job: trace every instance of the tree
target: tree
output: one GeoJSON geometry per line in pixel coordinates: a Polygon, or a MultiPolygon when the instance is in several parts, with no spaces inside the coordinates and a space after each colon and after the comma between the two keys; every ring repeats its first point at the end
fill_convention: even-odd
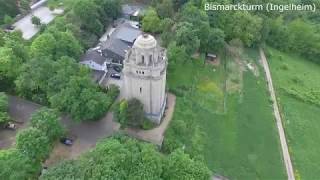
{"type": "Polygon", "coordinates": [[[95,120],[101,117],[105,114],[109,107],[112,102],[111,98],[104,93],[99,91],[95,84],[94,85],[92,81],[89,76],[79,77],[81,76],[74,76],[69,78],[70,80],[64,89],[61,90],[54,95],[49,98],[50,103],[52,107],[70,113],[73,119],[78,121],[87,120],[95,120]]]}
{"type": "Polygon", "coordinates": [[[178,24],[178,28],[176,32],[176,39],[177,45],[182,46],[182,45],[185,46],[186,50],[187,55],[191,55],[197,51],[200,46],[200,41],[196,34],[196,32],[194,27],[191,23],[185,22],[183,22],[178,24]]]}
{"type": "Polygon", "coordinates": [[[238,38],[247,46],[251,46],[254,44],[259,42],[261,37],[262,22],[261,18],[255,15],[252,15],[246,11],[236,11],[234,14],[228,17],[227,18],[224,29],[223,29],[228,40],[230,40],[238,38]]]}
{"type": "Polygon", "coordinates": [[[1,47],[0,50],[0,80],[4,79],[8,79],[12,80],[16,78],[19,72],[19,67],[22,63],[22,60],[14,54],[13,49],[11,48],[5,47],[1,47]]]}
{"type": "Polygon", "coordinates": [[[48,154],[50,146],[49,141],[49,140],[45,135],[44,133],[39,130],[35,128],[32,127],[18,132],[16,142],[17,149],[23,154],[32,159],[39,161],[45,158],[48,154]]]}
{"type": "Polygon", "coordinates": [[[15,149],[9,149],[7,150],[0,150],[0,170],[1,168],[0,175],[0,179],[8,179],[12,180],[25,179],[36,179],[40,171],[41,167],[40,163],[35,163],[32,159],[25,156],[15,149]]]}
{"type": "Polygon", "coordinates": [[[10,118],[7,112],[8,110],[8,97],[2,92],[0,92],[0,125],[6,124],[9,120],[10,122],[10,118]]]}
{"type": "Polygon", "coordinates": [[[8,98],[5,93],[1,92],[0,93],[0,111],[5,112],[8,110],[8,98]]]}
{"type": "MultiPolygon", "coordinates": [[[[181,64],[187,60],[188,58],[188,54],[187,56],[186,50],[184,46],[176,46],[178,45],[174,42],[172,42],[168,47],[168,54],[167,52],[169,64],[175,65],[176,64],[181,64]]],[[[169,68],[171,67],[173,66],[169,66],[169,68]]]]}
{"type": "Polygon", "coordinates": [[[145,118],[144,115],[143,104],[137,99],[133,98],[128,101],[127,114],[127,124],[133,126],[142,126],[143,122],[145,118]]]}
{"type": "Polygon", "coordinates": [[[35,58],[31,59],[22,65],[21,72],[20,74],[15,81],[16,88],[16,92],[21,96],[26,98],[31,99],[36,102],[43,104],[48,104],[47,94],[48,88],[48,80],[54,76],[55,70],[55,64],[52,60],[45,57],[43,58],[35,58]]]}
{"type": "Polygon", "coordinates": [[[81,22],[82,26],[90,32],[95,34],[96,35],[101,35],[103,30],[103,26],[99,20],[99,13],[98,15],[99,10],[99,6],[94,3],[94,1],[88,0],[80,0],[76,2],[73,7],[73,12],[74,12],[76,17],[79,17],[81,22]]]}
{"type": "Polygon", "coordinates": [[[33,25],[40,26],[41,25],[41,21],[39,17],[35,16],[32,16],[31,21],[33,25]]]}
{"type": "Polygon", "coordinates": [[[8,15],[5,15],[4,18],[4,23],[8,25],[13,23],[14,19],[13,21],[13,18],[8,15]]]}
{"type": "Polygon", "coordinates": [[[25,14],[31,10],[30,5],[30,0],[20,0],[20,10],[22,14],[25,14]]]}
{"type": "Polygon", "coordinates": [[[151,8],[147,10],[146,14],[143,19],[142,22],[142,27],[143,31],[154,33],[160,32],[159,23],[160,25],[161,21],[159,17],[158,16],[157,12],[152,8],[151,8]]]}
{"type": "Polygon", "coordinates": [[[3,22],[5,14],[6,15],[12,17],[16,16],[18,13],[18,8],[16,4],[16,1],[0,0],[0,24],[1,24],[5,23],[3,22]]]}
{"type": "Polygon", "coordinates": [[[120,136],[102,140],[97,144],[96,148],[76,160],[66,161],[61,163],[54,167],[48,169],[48,171],[41,175],[40,180],[53,179],[84,179],[88,177],[95,179],[162,179],[166,180],[173,179],[210,179],[210,172],[204,163],[192,159],[181,151],[176,152],[168,156],[159,153],[153,145],[145,143],[123,136],[120,136]]]}
{"type": "Polygon", "coordinates": [[[174,12],[174,6],[172,0],[163,0],[162,2],[157,4],[156,8],[157,12],[158,13],[160,17],[165,18],[171,18],[173,16],[174,12]]]}
{"type": "Polygon", "coordinates": [[[82,48],[78,40],[73,36],[71,32],[56,32],[52,34],[54,34],[56,41],[55,55],[55,59],[58,59],[62,57],[63,56],[68,56],[78,60],[83,53],[82,50],[82,48]]]}
{"type": "Polygon", "coordinates": [[[202,162],[196,161],[192,159],[186,154],[184,154],[182,150],[177,150],[169,155],[167,159],[164,164],[164,173],[163,178],[166,179],[197,179],[206,180],[211,178],[211,174],[209,169],[202,162]]]}
{"type": "Polygon", "coordinates": [[[40,58],[47,57],[51,58],[51,59],[55,57],[56,43],[55,39],[53,35],[49,33],[45,33],[40,35],[32,42],[30,49],[30,53],[32,57],[36,58],[40,58]]]}
{"type": "Polygon", "coordinates": [[[225,36],[223,31],[222,30],[217,28],[214,28],[210,30],[208,38],[206,44],[206,52],[208,52],[215,53],[220,51],[224,46],[225,41],[224,40],[225,36]]]}
{"type": "Polygon", "coordinates": [[[58,113],[53,110],[47,108],[43,108],[38,111],[34,113],[31,117],[31,126],[43,132],[43,134],[45,134],[51,142],[55,140],[61,136],[62,135],[64,130],[63,129],[62,125],[60,123],[60,118],[58,115],[58,113]]]}

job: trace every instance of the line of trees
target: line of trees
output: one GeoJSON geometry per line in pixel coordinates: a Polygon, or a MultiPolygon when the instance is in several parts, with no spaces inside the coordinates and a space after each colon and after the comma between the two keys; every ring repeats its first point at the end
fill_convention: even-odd
{"type": "Polygon", "coordinates": [[[96,42],[97,38],[105,27],[115,18],[119,15],[121,6],[118,1],[112,0],[96,1],[80,0],[74,2],[69,8],[64,16],[59,17],[38,36],[32,41],[30,45],[21,38],[21,33],[17,32],[11,33],[0,32],[0,81],[4,86],[0,86],[0,90],[14,92],[23,97],[44,105],[48,105],[61,111],[69,113],[73,119],[80,121],[97,119],[103,116],[115,99],[119,92],[117,88],[113,87],[107,92],[98,87],[91,79],[91,72],[86,68],[77,63],[86,48],[96,42]],[[88,17],[98,21],[98,24],[104,24],[100,32],[94,32],[98,27],[96,23],[90,24],[88,17]],[[93,40],[85,38],[94,36],[93,40]],[[90,13],[99,13],[95,16],[90,13]]]}
{"type": "Polygon", "coordinates": [[[165,180],[174,179],[191,179],[208,180],[211,176],[210,172],[203,162],[192,159],[180,149],[166,156],[158,152],[154,146],[150,144],[140,142],[125,136],[116,136],[116,137],[105,139],[98,143],[95,149],[82,156],[76,160],[66,161],[53,167],[48,169],[40,178],[41,180],[52,179],[122,179],[161,179],[165,180]]]}

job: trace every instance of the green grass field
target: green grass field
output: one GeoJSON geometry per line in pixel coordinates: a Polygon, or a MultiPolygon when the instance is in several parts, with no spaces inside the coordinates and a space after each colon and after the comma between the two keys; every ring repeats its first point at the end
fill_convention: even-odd
{"type": "MultiPolygon", "coordinates": [[[[214,172],[232,179],[286,179],[284,168],[282,161],[278,139],[278,135],[273,117],[265,82],[261,69],[260,76],[256,77],[251,71],[244,71],[242,81],[235,80],[234,82],[242,83],[242,90],[229,93],[224,92],[224,83],[226,75],[232,73],[233,69],[229,69],[226,74],[223,65],[218,66],[215,71],[209,71],[209,64],[205,67],[200,63],[194,60],[189,62],[182,66],[174,67],[174,72],[168,74],[168,79],[170,90],[176,91],[180,87],[192,87],[186,89],[182,95],[178,95],[175,113],[171,124],[166,134],[165,141],[177,141],[184,146],[187,152],[194,150],[204,156],[204,159],[209,167],[214,172]],[[224,97],[226,101],[224,109],[224,97]]],[[[258,59],[256,51],[246,51],[246,59],[254,62],[258,59]]],[[[233,61],[229,56],[226,61],[233,61]]],[[[234,68],[237,66],[230,66],[234,68]]]]}
{"type": "Polygon", "coordinates": [[[285,54],[270,48],[269,48],[267,53],[274,83],[276,87],[277,94],[282,113],[287,138],[289,142],[289,147],[296,173],[296,177],[300,177],[307,180],[312,179],[318,179],[320,176],[320,168],[319,164],[320,158],[320,145],[318,142],[320,138],[320,104],[320,65],[315,64],[300,57],[285,54]]]}

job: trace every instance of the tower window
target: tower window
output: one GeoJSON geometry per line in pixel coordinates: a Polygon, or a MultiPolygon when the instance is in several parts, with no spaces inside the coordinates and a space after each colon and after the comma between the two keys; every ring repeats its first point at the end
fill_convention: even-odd
{"type": "Polygon", "coordinates": [[[142,62],[144,65],[145,60],[144,62],[144,56],[142,54],[142,62]]]}
{"type": "Polygon", "coordinates": [[[142,87],[140,87],[140,93],[142,93],[142,87]]]}
{"type": "Polygon", "coordinates": [[[152,55],[150,55],[149,58],[149,62],[151,65],[152,61],[152,55]]]}

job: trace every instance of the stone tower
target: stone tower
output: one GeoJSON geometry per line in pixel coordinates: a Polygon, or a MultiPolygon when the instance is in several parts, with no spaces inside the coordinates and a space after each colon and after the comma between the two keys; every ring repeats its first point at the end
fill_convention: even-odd
{"type": "Polygon", "coordinates": [[[158,46],[157,42],[153,36],[147,34],[143,34],[138,37],[135,42],[133,46],[127,53],[124,62],[124,67],[123,71],[124,75],[124,95],[127,100],[133,98],[137,98],[143,103],[146,116],[159,125],[165,109],[166,103],[166,71],[167,63],[166,50],[158,46]]]}

